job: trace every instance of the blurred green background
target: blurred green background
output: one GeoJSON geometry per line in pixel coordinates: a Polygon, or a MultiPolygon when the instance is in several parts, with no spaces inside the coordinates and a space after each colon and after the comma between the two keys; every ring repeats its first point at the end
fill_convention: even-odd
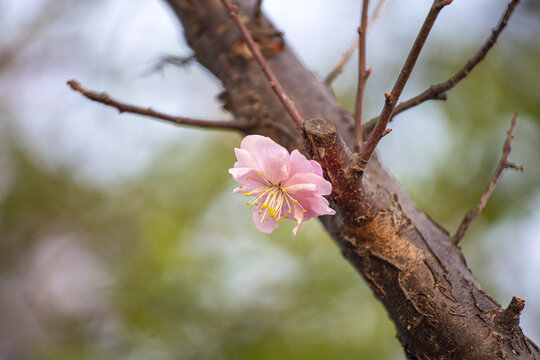
{"type": "MultiPolygon", "coordinates": [[[[177,23],[163,3],[156,0],[104,1],[33,0],[33,7],[0,1],[0,30],[8,34],[0,43],[0,359],[404,359],[392,324],[361,278],[347,264],[317,221],[307,222],[296,237],[291,237],[292,222],[269,236],[256,231],[242,199],[230,193],[234,185],[227,172],[234,162],[233,148],[239,144],[239,134],[186,129],[128,115],[121,116],[68,90],[64,83],[72,77],[123,100],[191,117],[227,118],[218,108],[219,83],[196,63],[181,69],[172,66],[146,74],[162,54],[190,55],[177,23]]],[[[379,151],[386,165],[424,210],[452,233],[465,213],[475,205],[496,167],[513,111],[521,112],[510,159],[526,166],[524,174],[505,172],[484,214],[474,223],[463,243],[467,261],[487,291],[505,306],[514,294],[528,300],[521,324],[534,341],[540,342],[540,244],[540,54],[538,2],[524,1],[493,52],[444,102],[426,104],[395,118],[392,135],[385,138],[379,151]]],[[[267,1],[264,8],[287,36],[301,58],[322,78],[355,34],[360,2],[350,0],[331,7],[323,1],[300,2],[267,1]],[[336,30],[330,36],[325,26],[336,30]]],[[[442,17],[403,97],[412,96],[429,84],[445,80],[476,51],[505,8],[505,1],[455,2],[442,17]]],[[[370,36],[368,59],[374,71],[369,81],[366,116],[375,115],[382,104],[382,93],[390,87],[429,3],[421,0],[411,6],[392,0],[370,36]]],[[[354,58],[333,89],[346,109],[352,108],[356,64],[354,58]]]]}

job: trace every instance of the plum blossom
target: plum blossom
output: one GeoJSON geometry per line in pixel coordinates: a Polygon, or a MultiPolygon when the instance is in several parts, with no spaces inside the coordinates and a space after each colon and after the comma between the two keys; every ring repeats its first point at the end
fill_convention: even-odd
{"type": "Polygon", "coordinates": [[[322,169],[319,163],[313,160],[309,160],[296,149],[290,153],[283,147],[267,137],[258,135],[249,135],[242,140],[240,148],[235,148],[237,161],[229,171],[236,182],[241,184],[232,191],[250,198],[245,204],[253,208],[253,220],[257,229],[265,233],[270,233],[277,228],[284,218],[298,223],[292,231],[295,236],[302,222],[321,215],[332,215],[336,212],[329,207],[329,202],[322,196],[331,194],[332,187],[331,183],[324,179],[322,169]]]}

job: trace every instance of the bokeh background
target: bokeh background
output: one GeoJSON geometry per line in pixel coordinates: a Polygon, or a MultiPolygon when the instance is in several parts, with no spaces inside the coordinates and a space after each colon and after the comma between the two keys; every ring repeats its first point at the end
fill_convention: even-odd
{"type": "MultiPolygon", "coordinates": [[[[392,324],[361,278],[347,264],[317,221],[307,222],[293,239],[289,223],[270,236],[256,231],[242,199],[230,193],[234,185],[227,172],[234,162],[233,149],[241,139],[238,134],[177,127],[150,119],[124,114],[82,98],[64,84],[73,77],[92,89],[105,90],[116,98],[181,116],[228,119],[215,96],[221,91],[220,83],[198,64],[154,68],[163,55],[190,56],[180,25],[162,0],[28,0],[23,2],[0,0],[0,152],[0,359],[404,359],[392,324]]],[[[525,173],[505,172],[485,212],[475,221],[463,243],[466,259],[486,290],[505,306],[514,294],[527,300],[521,323],[527,335],[540,343],[540,36],[540,7],[535,0],[524,0],[489,57],[442,102],[430,102],[396,117],[391,135],[384,138],[379,151],[387,167],[427,213],[453,233],[465,212],[474,206],[495,170],[513,111],[521,113],[510,159],[525,166],[525,173]]],[[[323,78],[356,34],[361,1],[265,0],[264,9],[309,68],[323,78]]],[[[456,1],[443,11],[403,97],[413,96],[430,84],[445,80],[475,53],[505,9],[507,0],[456,1]]],[[[374,69],[367,85],[366,118],[377,114],[431,2],[426,0],[407,2],[391,0],[369,35],[368,64],[374,69]]],[[[355,57],[333,88],[345,108],[352,110],[357,66],[355,57]]]]}

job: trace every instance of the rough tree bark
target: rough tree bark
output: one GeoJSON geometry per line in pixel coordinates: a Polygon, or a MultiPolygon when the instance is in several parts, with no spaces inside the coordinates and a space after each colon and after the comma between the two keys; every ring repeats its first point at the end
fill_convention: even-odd
{"type": "Polygon", "coordinates": [[[526,337],[519,326],[519,316],[524,304],[523,300],[514,297],[506,310],[484,292],[467,265],[459,246],[454,243],[450,235],[419,209],[398,183],[381,165],[376,157],[372,158],[364,172],[359,171],[348,148],[354,146],[352,116],[340,108],[324,84],[305,68],[283,40],[280,32],[262,15],[257,14],[256,1],[238,0],[242,16],[282,86],[304,119],[312,119],[304,123],[303,133],[295,127],[253,59],[238,30],[219,0],[167,0],[182,24],[186,38],[200,63],[220,79],[225,89],[221,97],[225,108],[248,125],[244,132],[267,135],[288,148],[303,150],[321,163],[334,188],[330,201],[338,214],[321,218],[322,222],[347,260],[366,280],[376,296],[384,305],[397,329],[397,336],[409,359],[540,359],[540,349],[526,337]]]}

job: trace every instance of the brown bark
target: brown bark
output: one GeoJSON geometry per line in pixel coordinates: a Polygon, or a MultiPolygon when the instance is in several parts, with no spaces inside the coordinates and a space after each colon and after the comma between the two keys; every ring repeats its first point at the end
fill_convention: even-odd
{"type": "Polygon", "coordinates": [[[354,146],[351,115],[341,109],[325,86],[301,64],[282,39],[280,34],[264,16],[254,17],[256,1],[238,1],[242,17],[261,48],[272,70],[304,119],[321,118],[304,122],[305,148],[302,135],[284,110],[246,46],[238,30],[219,0],[167,0],[183,25],[185,35],[199,62],[221,80],[225,90],[221,97],[226,108],[238,118],[248,120],[249,126],[245,133],[256,133],[268,136],[290,149],[304,149],[322,165],[334,188],[330,201],[338,214],[320,219],[346,258],[366,280],[376,296],[384,305],[396,327],[398,337],[409,359],[540,359],[540,349],[524,335],[519,326],[519,315],[524,305],[522,299],[514,298],[506,311],[485,293],[467,266],[460,249],[446,232],[418,208],[393,177],[386,172],[376,158],[372,157],[365,171],[359,168],[348,148],[354,146]]]}

